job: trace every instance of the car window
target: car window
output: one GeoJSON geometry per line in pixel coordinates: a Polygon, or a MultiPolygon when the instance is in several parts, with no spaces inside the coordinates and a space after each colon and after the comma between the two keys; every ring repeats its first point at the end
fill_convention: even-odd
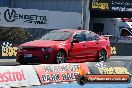
{"type": "Polygon", "coordinates": [[[50,32],[45,35],[41,38],[39,39],[42,40],[50,40],[59,41],[63,41],[69,39],[69,38],[73,33],[72,32],[60,31],[54,31],[50,32]]]}
{"type": "Polygon", "coordinates": [[[90,41],[97,40],[99,38],[95,33],[85,32],[86,37],[86,41],[90,41]]]}
{"type": "Polygon", "coordinates": [[[75,39],[79,41],[80,42],[85,41],[85,35],[82,33],[78,33],[74,35],[73,39],[75,39]]]}
{"type": "Polygon", "coordinates": [[[99,38],[100,37],[96,34],[94,34],[95,36],[95,40],[98,40],[99,38]]]}

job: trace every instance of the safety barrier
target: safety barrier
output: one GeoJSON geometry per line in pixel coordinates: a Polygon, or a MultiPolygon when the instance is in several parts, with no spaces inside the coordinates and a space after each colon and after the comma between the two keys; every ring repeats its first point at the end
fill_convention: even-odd
{"type": "MultiPolygon", "coordinates": [[[[17,50],[18,48],[17,47],[18,45],[14,43],[1,41],[0,44],[0,59],[12,59],[16,58],[17,50]]],[[[115,56],[131,56],[132,54],[131,55],[132,49],[132,45],[131,47],[132,43],[111,43],[111,55],[113,56],[117,55],[115,56]],[[125,51],[126,49],[127,51],[128,52],[125,51]]]]}
{"type": "Polygon", "coordinates": [[[39,77],[41,84],[52,83],[67,82],[71,82],[76,80],[75,76],[80,74],[80,71],[85,70],[86,72],[86,73],[90,74],[90,72],[86,64],[81,63],[79,64],[64,64],[54,65],[56,64],[52,65],[48,64],[49,65],[40,65],[34,66],[35,69],[39,77]]]}
{"type": "Polygon", "coordinates": [[[109,62],[97,62],[99,63],[95,62],[92,63],[88,62],[86,63],[88,67],[90,70],[91,74],[130,74],[131,76],[132,72],[132,63],[131,62],[119,61],[110,61],[112,62],[107,63],[109,62]]]}
{"type": "Polygon", "coordinates": [[[130,62],[118,62],[114,61],[116,62],[112,62],[106,63],[107,62],[91,63],[90,62],[84,63],[74,63],[56,64],[49,64],[33,65],[29,65],[11,66],[0,66],[0,87],[4,87],[3,88],[6,86],[12,87],[31,86],[38,86],[48,84],[52,84],[56,83],[56,84],[65,82],[69,83],[70,82],[76,82],[76,78],[75,77],[80,74],[85,72],[87,74],[127,74],[131,75],[132,73],[131,69],[132,65],[130,62]]]}
{"type": "Polygon", "coordinates": [[[40,85],[40,83],[36,73],[32,66],[28,65],[30,66],[26,66],[22,65],[24,66],[0,66],[0,87],[6,86],[13,87],[15,87],[28,86],[33,85],[40,85]]]}
{"type": "Polygon", "coordinates": [[[131,56],[132,55],[131,51],[132,53],[132,43],[112,43],[111,46],[111,51],[112,55],[121,56],[131,56]]]}
{"type": "Polygon", "coordinates": [[[86,64],[82,63],[72,64],[67,63],[63,64],[50,64],[34,65],[28,65],[12,66],[0,66],[0,87],[2,87],[4,88],[8,86],[9,87],[17,87],[26,86],[24,87],[35,85],[33,86],[37,86],[51,83],[55,83],[70,82],[76,81],[76,80],[75,76],[80,74],[80,71],[85,70],[86,73],[90,74],[90,72],[86,64]]]}
{"type": "Polygon", "coordinates": [[[76,81],[75,75],[76,76],[80,74],[80,71],[85,70],[86,72],[86,73],[90,74],[90,72],[86,64],[81,64],[81,63],[79,64],[64,64],[54,65],[56,64],[50,65],[52,64],[44,65],[40,65],[34,66],[35,69],[39,77],[41,84],[53,83],[66,82],[71,82],[76,81]]]}

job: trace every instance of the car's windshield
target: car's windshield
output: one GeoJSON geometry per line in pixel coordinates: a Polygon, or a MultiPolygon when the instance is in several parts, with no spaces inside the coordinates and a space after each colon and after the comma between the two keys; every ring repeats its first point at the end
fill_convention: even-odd
{"type": "Polygon", "coordinates": [[[60,41],[64,41],[68,39],[72,34],[72,32],[62,31],[53,31],[51,32],[50,32],[45,35],[41,38],[39,39],[42,40],[49,40],[60,41]]]}

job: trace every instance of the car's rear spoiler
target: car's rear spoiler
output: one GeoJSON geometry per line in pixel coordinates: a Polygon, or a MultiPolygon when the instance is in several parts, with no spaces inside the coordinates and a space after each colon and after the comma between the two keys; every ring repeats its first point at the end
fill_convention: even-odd
{"type": "Polygon", "coordinates": [[[112,37],[115,37],[112,35],[101,35],[104,39],[108,40],[112,37]]]}
{"type": "Polygon", "coordinates": [[[115,35],[102,35],[100,36],[109,37],[113,37],[115,35]]]}

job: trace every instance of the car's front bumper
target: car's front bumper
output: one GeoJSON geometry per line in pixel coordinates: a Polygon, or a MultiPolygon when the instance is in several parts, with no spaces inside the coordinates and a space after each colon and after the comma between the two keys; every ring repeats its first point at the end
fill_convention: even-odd
{"type": "Polygon", "coordinates": [[[22,50],[24,51],[18,51],[17,54],[16,62],[18,62],[22,60],[26,62],[33,63],[53,63],[54,62],[55,54],[54,52],[49,52],[35,51],[26,51],[22,50]],[[26,57],[24,56],[29,54],[30,55],[32,56],[28,57],[29,56],[26,57]]]}

